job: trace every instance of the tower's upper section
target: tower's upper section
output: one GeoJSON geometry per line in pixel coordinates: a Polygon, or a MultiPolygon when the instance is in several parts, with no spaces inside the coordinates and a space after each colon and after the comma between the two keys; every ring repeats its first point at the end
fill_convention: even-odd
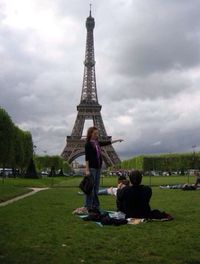
{"type": "Polygon", "coordinates": [[[93,30],[95,26],[95,22],[93,17],[91,15],[91,9],[90,12],[89,16],[86,20],[86,26],[87,30],[93,30]]]}
{"type": "Polygon", "coordinates": [[[81,102],[79,103],[86,105],[91,105],[98,104],[98,100],[97,93],[96,85],[95,66],[94,46],[94,42],[93,31],[95,26],[95,22],[94,19],[91,14],[91,8],[90,10],[89,17],[87,17],[86,22],[87,33],[86,42],[86,47],[84,65],[84,73],[82,89],[81,102]]]}

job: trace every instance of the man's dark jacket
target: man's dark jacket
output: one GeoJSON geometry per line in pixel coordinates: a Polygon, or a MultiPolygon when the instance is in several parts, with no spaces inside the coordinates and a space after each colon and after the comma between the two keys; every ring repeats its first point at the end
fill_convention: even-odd
{"type": "Polygon", "coordinates": [[[150,213],[151,209],[149,204],[152,193],[151,187],[142,185],[137,185],[139,186],[129,186],[125,187],[122,189],[118,189],[117,194],[117,204],[118,210],[123,212],[126,214],[126,218],[148,218],[148,217],[150,213]]]}

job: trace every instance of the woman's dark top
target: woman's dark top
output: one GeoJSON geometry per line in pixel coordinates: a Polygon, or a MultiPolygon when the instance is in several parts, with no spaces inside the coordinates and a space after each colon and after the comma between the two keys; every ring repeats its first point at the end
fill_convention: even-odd
{"type": "Polygon", "coordinates": [[[118,190],[117,193],[117,204],[118,210],[123,212],[126,214],[126,218],[148,218],[149,214],[151,210],[149,204],[152,193],[152,189],[148,186],[140,185],[138,186],[128,186],[118,190]]]}
{"type": "MultiPolygon", "coordinates": [[[[102,165],[102,158],[101,151],[99,156],[98,158],[98,154],[94,144],[90,141],[87,141],[85,145],[85,160],[89,162],[89,168],[91,168],[100,169],[102,165]]],[[[98,141],[98,143],[99,147],[104,146],[111,145],[111,141],[108,141],[104,142],[98,141]]]]}

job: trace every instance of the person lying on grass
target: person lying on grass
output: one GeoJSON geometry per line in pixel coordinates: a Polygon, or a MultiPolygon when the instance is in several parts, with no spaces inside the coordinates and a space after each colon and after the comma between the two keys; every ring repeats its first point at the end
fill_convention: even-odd
{"type": "MultiPolygon", "coordinates": [[[[111,195],[116,196],[117,194],[118,186],[120,186],[120,190],[121,189],[126,186],[129,186],[130,182],[131,181],[127,180],[126,176],[119,176],[117,182],[117,187],[112,187],[100,189],[98,192],[98,195],[111,195]]],[[[79,191],[78,194],[83,195],[84,193],[79,191]]]]}
{"type": "Polygon", "coordinates": [[[118,179],[117,183],[117,187],[111,187],[103,189],[100,189],[98,193],[98,195],[112,195],[116,196],[117,195],[117,191],[120,185],[120,189],[121,189],[126,186],[129,186],[130,183],[129,180],[127,180],[126,176],[119,176],[118,179]]]}

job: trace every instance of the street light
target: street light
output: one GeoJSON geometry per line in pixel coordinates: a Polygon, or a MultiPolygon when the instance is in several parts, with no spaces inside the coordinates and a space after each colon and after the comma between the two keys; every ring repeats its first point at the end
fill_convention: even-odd
{"type": "Polygon", "coordinates": [[[196,145],[194,145],[192,146],[193,150],[193,168],[194,170],[196,166],[195,165],[195,151],[196,145]]]}
{"type": "MultiPolygon", "coordinates": [[[[193,169],[195,169],[195,151],[196,145],[194,145],[192,146],[193,152],[193,169]]],[[[189,182],[189,172],[188,174],[188,184],[189,182]]]]}
{"type": "Polygon", "coordinates": [[[35,145],[33,145],[33,155],[37,154],[36,153],[36,150],[37,146],[35,145]]]}

